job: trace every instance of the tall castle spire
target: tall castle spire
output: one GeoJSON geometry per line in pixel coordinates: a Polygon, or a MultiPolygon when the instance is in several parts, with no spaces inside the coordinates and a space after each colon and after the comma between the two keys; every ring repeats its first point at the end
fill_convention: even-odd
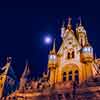
{"type": "Polygon", "coordinates": [[[56,54],[56,48],[55,43],[55,39],[54,39],[52,51],[51,49],[50,54],[56,54]]]}
{"type": "Polygon", "coordinates": [[[76,32],[78,40],[81,46],[83,47],[87,45],[89,45],[88,39],[87,36],[86,31],[83,25],[82,26],[82,22],[81,17],[78,17],[79,24],[78,25],[76,28],[76,32]]]}
{"type": "Polygon", "coordinates": [[[53,45],[53,52],[56,52],[55,42],[55,38],[54,40],[53,45]]]}
{"type": "Polygon", "coordinates": [[[68,19],[68,23],[67,28],[70,30],[72,28],[71,21],[72,20],[70,16],[68,19]]]}
{"type": "Polygon", "coordinates": [[[28,77],[30,73],[28,62],[27,60],[26,63],[24,71],[20,79],[20,80],[19,90],[23,91],[21,90],[25,89],[25,85],[27,82],[28,77]]]}
{"type": "Polygon", "coordinates": [[[63,38],[65,31],[65,21],[62,22],[61,33],[61,37],[63,38]]]}
{"type": "Polygon", "coordinates": [[[26,63],[24,71],[22,75],[23,79],[24,78],[28,76],[30,72],[28,62],[27,60],[26,63]]]}
{"type": "Polygon", "coordinates": [[[82,26],[82,21],[80,16],[79,19],[79,26],[82,26]]]}

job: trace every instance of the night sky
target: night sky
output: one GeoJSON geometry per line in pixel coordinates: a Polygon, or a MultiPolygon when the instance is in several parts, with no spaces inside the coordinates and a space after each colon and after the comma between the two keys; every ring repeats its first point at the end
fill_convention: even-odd
{"type": "Polygon", "coordinates": [[[19,78],[25,67],[25,60],[29,59],[29,63],[31,71],[32,76],[40,76],[43,71],[46,71],[47,67],[48,53],[50,49],[51,47],[52,49],[52,44],[48,45],[44,43],[44,37],[48,35],[49,35],[53,38],[52,39],[56,38],[56,43],[57,51],[62,41],[60,35],[60,30],[62,23],[63,19],[67,24],[67,19],[70,15],[72,18],[72,24],[75,31],[76,22],[77,24],[78,20],[78,17],[81,16],[83,25],[87,31],[87,36],[88,34],[89,41],[94,48],[94,52],[96,52],[97,57],[100,57],[100,48],[99,44],[100,40],[100,13],[99,9],[100,9],[99,5],[100,3],[95,0],[95,2],[91,1],[92,2],[86,1],[82,2],[82,0],[66,0],[66,3],[65,1],[59,2],[55,0],[55,3],[54,1],[48,2],[49,1],[39,2],[41,1],[33,2],[19,2],[21,3],[15,2],[4,2],[0,3],[0,64],[2,68],[4,60],[8,56],[12,56],[13,58],[13,68],[19,78]]]}

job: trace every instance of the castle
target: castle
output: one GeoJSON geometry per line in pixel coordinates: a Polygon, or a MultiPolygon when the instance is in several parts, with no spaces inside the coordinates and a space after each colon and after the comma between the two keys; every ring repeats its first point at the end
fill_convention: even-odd
{"type": "MultiPolygon", "coordinates": [[[[84,100],[84,98],[87,100],[90,98],[91,98],[94,100],[99,100],[100,96],[100,59],[95,56],[93,51],[93,47],[90,44],[88,40],[87,33],[83,25],[82,26],[81,18],[79,23],[76,27],[76,31],[73,30],[71,23],[71,18],[68,18],[68,23],[66,27],[64,24],[64,22],[61,28],[61,34],[62,42],[60,47],[58,51],[56,51],[56,45],[55,40],[53,44],[53,49],[49,52],[48,59],[48,68],[47,73],[43,73],[43,77],[42,77],[38,80],[28,80],[29,73],[30,73],[28,64],[26,64],[25,69],[20,79],[19,85],[17,87],[15,91],[10,92],[10,94],[5,97],[4,95],[3,97],[3,92],[5,91],[3,86],[0,87],[0,96],[2,99],[3,100],[69,100],[75,96],[76,100],[84,100]],[[85,95],[88,94],[88,96],[85,95]],[[94,96],[92,95],[93,93],[94,95],[94,96]]],[[[8,74],[1,74],[0,76],[5,77],[1,80],[0,81],[0,85],[3,84],[4,86],[7,75],[8,74]]],[[[10,67],[10,63],[12,62],[7,62],[6,67],[7,68],[6,73],[10,67]]]]}

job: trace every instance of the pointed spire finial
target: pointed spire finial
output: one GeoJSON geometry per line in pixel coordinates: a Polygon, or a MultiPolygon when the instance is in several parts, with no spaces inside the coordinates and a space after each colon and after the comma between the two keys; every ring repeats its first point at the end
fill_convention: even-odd
{"type": "Polygon", "coordinates": [[[68,29],[71,29],[71,20],[72,20],[70,16],[68,19],[68,26],[67,24],[68,29]]]}
{"type": "Polygon", "coordinates": [[[55,54],[56,52],[55,41],[55,39],[54,39],[52,51],[51,49],[50,54],[55,54]]]}
{"type": "Polygon", "coordinates": [[[55,48],[56,50],[55,44],[55,40],[57,39],[54,39],[53,45],[53,49],[54,53],[56,51],[55,48]]]}
{"type": "Polygon", "coordinates": [[[8,63],[12,61],[12,57],[7,57],[7,61],[8,63]]]}
{"type": "Polygon", "coordinates": [[[27,77],[28,76],[30,72],[28,62],[28,60],[26,60],[26,63],[24,71],[22,75],[22,77],[27,77]]]}
{"type": "Polygon", "coordinates": [[[62,27],[66,26],[65,25],[65,21],[62,22],[62,27]]]}
{"type": "Polygon", "coordinates": [[[71,25],[71,20],[72,20],[70,16],[68,19],[68,25],[71,25]]]}
{"type": "Polygon", "coordinates": [[[82,23],[81,16],[79,16],[79,25],[82,26],[82,23]]]}

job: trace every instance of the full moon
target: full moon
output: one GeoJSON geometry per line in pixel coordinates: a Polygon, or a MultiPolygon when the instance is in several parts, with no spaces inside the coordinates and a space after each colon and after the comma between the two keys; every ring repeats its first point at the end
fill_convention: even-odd
{"type": "Polygon", "coordinates": [[[50,44],[52,41],[51,37],[50,36],[46,36],[44,39],[44,40],[46,44],[50,44]]]}

